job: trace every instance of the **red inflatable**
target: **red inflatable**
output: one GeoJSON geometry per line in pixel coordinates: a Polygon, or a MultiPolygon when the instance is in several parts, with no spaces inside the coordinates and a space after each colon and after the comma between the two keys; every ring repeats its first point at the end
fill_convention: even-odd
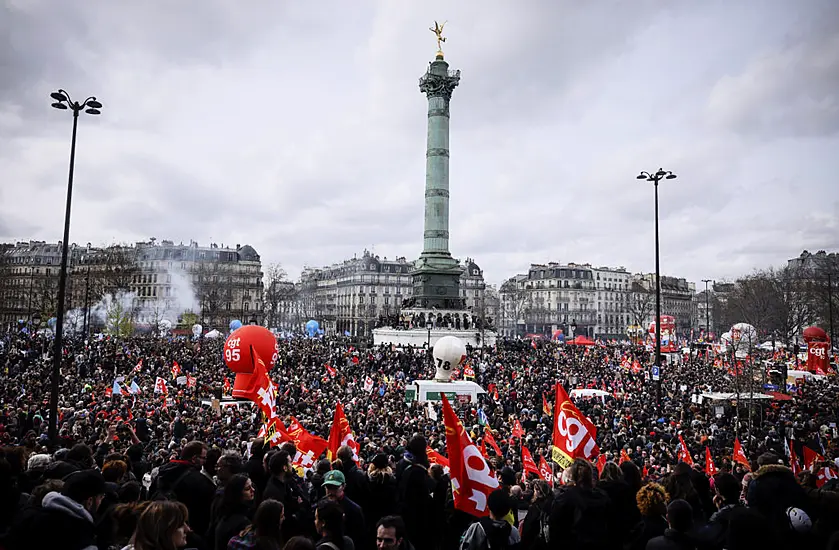
{"type": "Polygon", "coordinates": [[[246,393],[251,384],[255,361],[252,350],[261,358],[270,372],[277,360],[277,347],[276,338],[267,328],[256,325],[246,325],[231,333],[224,344],[223,355],[226,364],[236,374],[232,393],[233,397],[240,397],[242,392],[246,393]]]}
{"type": "Polygon", "coordinates": [[[813,342],[829,342],[829,337],[826,332],[821,327],[812,326],[807,328],[803,332],[803,336],[804,340],[808,343],[813,342]]]}
{"type": "Polygon", "coordinates": [[[254,358],[251,352],[252,348],[265,363],[269,371],[273,368],[277,358],[277,347],[276,338],[267,328],[256,325],[246,325],[236,330],[227,338],[223,350],[223,355],[225,363],[233,372],[251,374],[254,368],[254,358]]]}

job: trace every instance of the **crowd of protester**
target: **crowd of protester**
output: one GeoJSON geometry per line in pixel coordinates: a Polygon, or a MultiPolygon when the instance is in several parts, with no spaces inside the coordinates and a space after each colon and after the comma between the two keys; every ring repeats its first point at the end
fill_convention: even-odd
{"type": "Polygon", "coordinates": [[[836,480],[818,480],[815,471],[839,456],[836,446],[839,387],[830,377],[786,389],[791,399],[723,404],[698,397],[706,391],[760,390],[766,369],[761,357],[752,357],[751,382],[744,386],[744,372],[721,366],[712,354],[693,356],[662,370],[660,401],[647,368],[625,368],[634,359],[646,365],[645,350],[618,345],[578,346],[510,341],[469,353],[477,384],[490,390],[475,403],[454,403],[456,412],[476,442],[490,429],[501,452],[487,451],[502,487],[487,497],[488,517],[475,518],[453,508],[451,481],[443,467],[429,462],[427,449],[446,455],[445,430],[440,409],[405,400],[405,385],[434,374],[424,350],[397,350],[388,346],[358,349],[341,339],[281,338],[271,376],[278,388],[277,411],[284,420],[292,416],[311,433],[327,439],[337,402],[341,403],[360,448],[356,456],[348,446],[303,472],[291,466],[297,451],[292,441],[272,447],[257,435],[263,421],[254,406],[215,406],[213,400],[234,377],[221,360],[222,339],[96,337],[66,340],[61,368],[56,442],[48,437],[51,355],[44,337],[16,333],[3,335],[0,356],[0,549],[224,549],[361,550],[369,548],[415,550],[575,549],[662,549],[839,548],[839,491],[836,480]],[[547,480],[523,471],[522,445],[536,458],[551,458],[552,416],[545,408],[556,382],[568,388],[601,389],[608,397],[574,400],[578,408],[594,423],[605,465],[579,459],[547,480]],[[827,461],[794,475],[788,451],[801,457],[806,446],[827,461]],[[750,465],[732,462],[735,438],[741,443],[750,465]],[[685,440],[693,467],[677,457],[678,438],[685,440]],[[720,473],[705,474],[706,447],[720,473]],[[154,392],[158,376],[168,381],[168,396],[154,392]],[[525,434],[514,438],[512,431],[519,422],[525,434]],[[186,375],[196,383],[178,384],[186,375]]]}

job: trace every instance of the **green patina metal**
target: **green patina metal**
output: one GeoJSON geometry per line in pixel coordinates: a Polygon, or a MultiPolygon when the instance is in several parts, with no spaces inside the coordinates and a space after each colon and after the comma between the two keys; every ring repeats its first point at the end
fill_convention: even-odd
{"type": "Polygon", "coordinates": [[[460,82],[460,71],[452,71],[444,60],[440,52],[430,65],[425,75],[420,78],[419,88],[428,98],[428,121],[426,163],[425,207],[423,251],[412,272],[414,307],[446,309],[463,309],[464,303],[459,291],[461,268],[449,251],[449,137],[450,117],[449,108],[452,92],[460,82]]]}

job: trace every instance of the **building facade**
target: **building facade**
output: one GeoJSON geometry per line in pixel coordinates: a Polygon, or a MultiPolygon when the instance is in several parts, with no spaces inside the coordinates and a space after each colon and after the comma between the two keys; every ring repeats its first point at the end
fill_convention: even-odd
{"type": "MultiPolygon", "coordinates": [[[[661,315],[672,316],[675,320],[677,336],[688,337],[696,319],[696,284],[685,279],[667,276],[661,276],[661,315]]],[[[655,273],[649,274],[638,274],[633,277],[635,284],[634,290],[636,303],[640,308],[642,301],[648,306],[645,310],[649,309],[650,301],[652,306],[642,326],[646,328],[655,318],[655,273]]]]}
{"type": "Polygon", "coordinates": [[[631,323],[629,311],[631,288],[631,274],[622,266],[617,268],[601,267],[593,268],[596,291],[596,306],[597,318],[594,332],[595,338],[624,340],[627,336],[627,330],[631,323]]]}
{"type": "MultiPolygon", "coordinates": [[[[262,271],[259,255],[248,245],[228,248],[214,244],[204,247],[193,241],[187,245],[154,239],[131,246],[117,245],[100,248],[73,244],[69,247],[67,289],[65,308],[67,330],[101,330],[108,322],[108,318],[117,315],[136,328],[155,328],[165,319],[175,326],[189,314],[206,328],[226,330],[231,319],[239,319],[243,322],[262,322],[262,271]]],[[[56,314],[61,244],[32,240],[5,247],[0,258],[0,321],[6,324],[39,317],[43,325],[56,314]]]]}
{"type": "MultiPolygon", "coordinates": [[[[384,323],[388,319],[397,319],[402,309],[402,301],[411,297],[413,289],[413,263],[402,257],[394,259],[382,258],[366,250],[361,255],[327,267],[319,268],[305,268],[301,275],[298,298],[301,310],[306,318],[317,320],[326,334],[347,334],[364,337],[371,336],[373,328],[384,323]]],[[[487,288],[483,278],[483,272],[474,261],[468,259],[461,266],[459,289],[460,295],[469,310],[476,314],[483,308],[486,316],[491,316],[491,306],[487,306],[487,288]]]]}
{"type": "Polygon", "coordinates": [[[594,337],[597,324],[597,313],[596,306],[597,290],[594,271],[590,265],[552,263],[545,264],[532,264],[527,274],[517,275],[503,283],[500,290],[501,318],[500,334],[508,337],[535,334],[550,336],[557,330],[562,330],[567,337],[580,335],[594,337]]]}

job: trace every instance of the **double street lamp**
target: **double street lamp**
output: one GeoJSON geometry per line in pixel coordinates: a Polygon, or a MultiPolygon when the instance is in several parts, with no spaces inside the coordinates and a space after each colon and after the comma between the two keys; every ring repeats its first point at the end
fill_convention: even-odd
{"type": "Polygon", "coordinates": [[[654,363],[658,376],[656,382],[656,399],[659,412],[661,409],[661,297],[660,274],[659,231],[658,184],[663,179],[671,180],[678,177],[670,171],[664,171],[661,167],[659,170],[653,173],[642,171],[635,179],[648,181],[654,183],[655,209],[655,354],[654,363]]]}
{"type": "Polygon", "coordinates": [[[49,96],[54,100],[52,107],[61,110],[71,110],[73,118],[68,182],[60,269],[53,357],[49,418],[49,438],[54,445],[57,441],[57,417],[60,370],[63,353],[63,332],[67,270],[69,247],[69,237],[72,193],[77,129],[78,119],[81,112],[92,115],[99,115],[102,104],[94,97],[90,97],[82,102],[74,101],[66,91],[60,89],[49,96]]]}

